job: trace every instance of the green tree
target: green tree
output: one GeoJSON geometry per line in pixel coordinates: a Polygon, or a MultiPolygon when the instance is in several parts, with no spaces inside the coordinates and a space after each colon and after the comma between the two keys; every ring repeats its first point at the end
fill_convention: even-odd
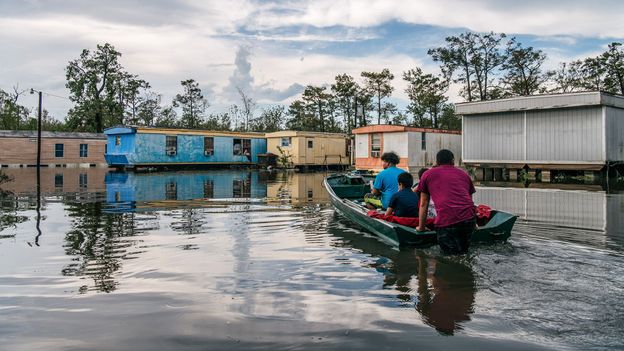
{"type": "Polygon", "coordinates": [[[536,50],[532,47],[522,47],[521,43],[517,42],[513,37],[508,43],[505,53],[506,59],[501,66],[505,73],[502,79],[507,95],[514,96],[527,96],[544,91],[543,84],[546,80],[546,76],[542,74],[541,67],[546,59],[546,54],[540,50],[536,50]]]}
{"type": "Polygon", "coordinates": [[[394,89],[389,83],[394,79],[394,75],[387,69],[384,69],[380,72],[362,72],[361,75],[365,80],[365,87],[370,91],[372,95],[376,97],[378,117],[377,123],[380,124],[383,112],[382,106],[382,100],[390,96],[394,89]]]}
{"type": "Polygon", "coordinates": [[[294,100],[290,105],[287,112],[289,118],[286,123],[286,128],[291,130],[308,131],[313,131],[318,127],[318,123],[316,117],[314,113],[310,113],[307,108],[305,103],[301,100],[294,100]]]}
{"type": "Polygon", "coordinates": [[[70,92],[70,100],[76,104],[69,112],[67,123],[74,130],[102,132],[106,123],[112,124],[120,120],[123,109],[118,100],[119,87],[118,80],[124,76],[123,68],[118,60],[121,55],[111,44],[107,43],[103,45],[97,45],[97,50],[93,52],[86,49],[82,51],[80,58],[69,62],[66,68],[66,86],[70,92]]]}
{"type": "Polygon", "coordinates": [[[569,63],[562,62],[556,69],[547,71],[546,75],[552,86],[549,92],[562,93],[568,93],[580,90],[582,89],[580,82],[581,80],[580,66],[582,65],[582,61],[576,61],[569,63]]]}
{"type": "Polygon", "coordinates": [[[223,131],[231,131],[231,121],[229,113],[225,112],[224,113],[210,114],[207,118],[204,124],[203,128],[208,130],[223,131]]]}
{"type": "Polygon", "coordinates": [[[285,107],[280,105],[272,106],[263,109],[259,117],[252,120],[251,126],[251,130],[255,131],[264,132],[274,132],[282,129],[282,125],[286,114],[285,107]]]}
{"type": "Polygon", "coordinates": [[[156,127],[166,128],[170,128],[177,127],[179,124],[177,118],[177,114],[172,106],[168,106],[163,108],[161,112],[156,119],[155,124],[156,127]]]}
{"type": "Polygon", "coordinates": [[[334,96],[335,96],[339,111],[343,118],[346,133],[351,133],[351,130],[357,126],[357,122],[355,117],[356,95],[359,89],[359,87],[352,77],[346,74],[336,75],[334,84],[331,85],[331,89],[334,96]]]}
{"type": "Polygon", "coordinates": [[[435,62],[440,62],[443,74],[454,82],[463,85],[461,95],[469,101],[475,100],[477,93],[479,101],[491,99],[490,92],[494,86],[497,71],[505,61],[505,57],[502,51],[501,40],[507,36],[503,33],[499,34],[493,32],[481,34],[481,33],[466,32],[456,36],[446,37],[446,46],[427,50],[429,54],[435,62]]]}
{"type": "Polygon", "coordinates": [[[176,95],[173,101],[173,107],[181,107],[182,111],[180,121],[180,126],[184,128],[195,129],[200,128],[204,121],[204,114],[206,109],[209,105],[207,101],[202,94],[199,84],[194,79],[188,79],[180,82],[183,88],[183,93],[176,95]]]}
{"type": "Polygon", "coordinates": [[[332,98],[331,94],[326,93],[326,87],[308,85],[306,86],[302,95],[302,99],[310,113],[314,115],[319,124],[317,128],[311,129],[323,132],[326,132],[326,120],[330,112],[330,101],[332,98]]]}
{"type": "Polygon", "coordinates": [[[448,98],[444,95],[448,89],[449,84],[447,80],[431,74],[425,74],[421,68],[417,67],[403,73],[403,78],[408,84],[405,91],[409,97],[410,103],[406,108],[414,117],[414,124],[417,126],[426,127],[431,126],[434,128],[439,128],[439,118],[447,104],[448,98]]]}
{"type": "Polygon", "coordinates": [[[17,86],[12,89],[14,90],[11,94],[0,89],[0,129],[13,130],[23,129],[25,123],[27,122],[30,110],[18,103],[18,99],[23,92],[20,92],[17,86]]]}
{"type": "Polygon", "coordinates": [[[608,50],[599,56],[599,59],[606,72],[604,86],[606,90],[612,93],[620,94],[624,95],[624,51],[622,48],[622,43],[614,42],[608,45],[608,50]]]}

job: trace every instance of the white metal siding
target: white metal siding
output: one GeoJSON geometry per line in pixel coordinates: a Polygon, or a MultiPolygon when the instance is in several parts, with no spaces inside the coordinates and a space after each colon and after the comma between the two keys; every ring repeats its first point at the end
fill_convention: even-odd
{"type": "Polygon", "coordinates": [[[599,92],[582,92],[578,93],[530,96],[477,102],[456,104],[456,112],[458,115],[481,114],[485,113],[519,111],[543,109],[598,105],[604,102],[609,104],[622,105],[624,101],[621,97],[614,97],[602,94],[599,92]]]}
{"type": "Polygon", "coordinates": [[[383,141],[382,152],[394,152],[398,154],[402,158],[408,158],[408,137],[406,132],[395,132],[393,133],[383,133],[383,141]]]}
{"type": "Polygon", "coordinates": [[[482,116],[467,116],[463,118],[463,134],[464,138],[463,153],[464,161],[484,160],[495,161],[514,161],[523,160],[524,138],[524,112],[515,112],[513,113],[501,113],[482,116]]]}
{"type": "Polygon", "coordinates": [[[606,107],[606,121],[607,127],[606,131],[607,151],[607,161],[624,161],[624,109],[606,107]]]}
{"type": "Polygon", "coordinates": [[[536,111],[527,112],[527,161],[542,161],[546,163],[551,161],[558,162],[562,161],[581,162],[599,162],[603,160],[602,153],[602,108],[597,106],[581,108],[556,110],[536,111]]]}
{"type": "Polygon", "coordinates": [[[368,158],[369,156],[369,134],[356,134],[355,137],[355,157],[358,158],[368,158]]]}

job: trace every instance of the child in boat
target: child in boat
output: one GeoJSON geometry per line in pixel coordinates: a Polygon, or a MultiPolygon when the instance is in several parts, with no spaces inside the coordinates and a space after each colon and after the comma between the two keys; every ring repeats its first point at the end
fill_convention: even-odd
{"type": "Polygon", "coordinates": [[[411,190],[413,183],[413,176],[409,173],[405,172],[398,175],[398,192],[394,193],[390,199],[386,213],[386,215],[393,215],[399,217],[418,217],[418,211],[419,199],[418,195],[411,190]]]}
{"type": "MultiPolygon", "coordinates": [[[[428,218],[434,218],[436,217],[436,213],[434,204],[432,200],[430,200],[428,208],[427,217],[428,218]]],[[[418,177],[419,181],[420,181],[425,173],[425,172],[429,170],[429,168],[421,168],[418,172],[418,177]]],[[[416,182],[412,187],[413,192],[414,192],[418,195],[419,201],[420,199],[420,193],[417,189],[419,182],[416,182]]]]}

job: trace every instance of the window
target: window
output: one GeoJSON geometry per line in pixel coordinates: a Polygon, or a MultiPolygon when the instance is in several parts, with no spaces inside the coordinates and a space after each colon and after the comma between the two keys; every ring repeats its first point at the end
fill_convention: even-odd
{"type": "Polygon", "coordinates": [[[80,157],[86,158],[87,156],[88,158],[88,144],[80,144],[80,157]]]}
{"type": "Polygon", "coordinates": [[[212,179],[208,179],[204,181],[204,198],[214,198],[214,183],[212,179]]]}
{"type": "Polygon", "coordinates": [[[425,132],[421,132],[421,148],[422,150],[426,150],[426,134],[425,132]]]}
{"type": "Polygon", "coordinates": [[[244,155],[249,159],[247,160],[251,161],[251,139],[243,139],[243,155],[244,155]]]}
{"type": "Polygon", "coordinates": [[[170,156],[175,156],[177,153],[177,136],[166,136],[166,154],[170,156]]]}
{"type": "Polygon", "coordinates": [[[165,184],[165,199],[168,200],[177,200],[177,183],[172,181],[170,181],[165,184]]]}
{"type": "Polygon", "coordinates": [[[121,145],[121,138],[120,136],[116,136],[115,139],[115,145],[117,146],[121,145]]]}
{"type": "Polygon", "coordinates": [[[377,133],[373,133],[372,135],[371,133],[371,157],[380,157],[381,155],[381,134],[377,133]]]}
{"type": "Polygon", "coordinates": [[[55,174],[54,180],[55,184],[55,188],[61,188],[62,190],[63,184],[63,174],[55,174]]]}
{"type": "Polygon", "coordinates": [[[237,156],[238,155],[242,155],[242,143],[241,139],[233,139],[233,155],[237,156]]]}
{"type": "Polygon", "coordinates": [[[284,147],[289,147],[291,143],[291,138],[289,137],[282,137],[281,140],[281,146],[284,147]]]}
{"type": "Polygon", "coordinates": [[[79,187],[82,189],[86,189],[88,185],[88,177],[86,173],[81,173],[79,176],[79,187]]]}
{"type": "Polygon", "coordinates": [[[250,177],[245,179],[234,179],[233,182],[233,197],[236,198],[250,198],[251,196],[251,181],[250,177]]]}
{"type": "Polygon", "coordinates": [[[207,156],[213,156],[214,154],[214,138],[212,137],[204,137],[204,155],[207,156]]]}
{"type": "Polygon", "coordinates": [[[308,148],[312,148],[314,147],[313,144],[313,140],[308,140],[307,142],[307,146],[308,148]]]}
{"type": "Polygon", "coordinates": [[[60,158],[62,158],[64,155],[64,144],[55,144],[55,157],[60,158]]]}

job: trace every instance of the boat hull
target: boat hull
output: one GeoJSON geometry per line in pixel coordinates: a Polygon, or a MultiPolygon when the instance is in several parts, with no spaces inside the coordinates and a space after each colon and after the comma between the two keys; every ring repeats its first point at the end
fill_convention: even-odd
{"type": "MultiPolygon", "coordinates": [[[[339,212],[343,216],[364,229],[378,236],[385,241],[396,246],[429,246],[437,243],[437,236],[435,231],[430,231],[420,232],[413,228],[367,216],[367,209],[349,198],[343,198],[337,195],[332,186],[332,178],[341,176],[329,176],[324,181],[324,185],[330,196],[331,203],[339,212]]],[[[492,211],[492,216],[486,225],[478,228],[473,234],[471,238],[471,243],[488,243],[505,241],[510,237],[513,226],[515,223],[517,216],[501,211],[492,211]]],[[[345,189],[339,189],[342,194],[348,193],[354,199],[356,190],[351,192],[345,189]]],[[[363,192],[359,197],[363,196],[363,192]]]]}

